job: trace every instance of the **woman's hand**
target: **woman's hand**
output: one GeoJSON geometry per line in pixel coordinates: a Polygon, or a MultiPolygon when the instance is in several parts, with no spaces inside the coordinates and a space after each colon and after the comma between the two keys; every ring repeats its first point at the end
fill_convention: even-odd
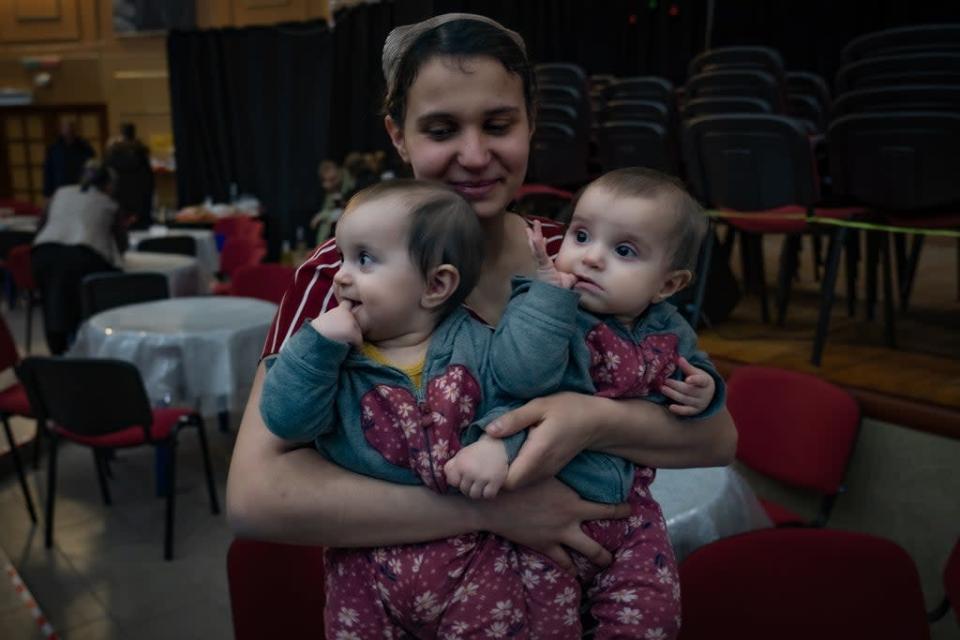
{"type": "Polygon", "coordinates": [[[481,511],[481,527],[511,541],[531,548],[549,557],[564,570],[573,573],[575,569],[567,549],[576,550],[596,566],[607,567],[612,560],[611,553],[583,532],[580,525],[585,521],[603,519],[620,519],[630,516],[630,506],[626,504],[601,504],[583,500],[571,489],[556,479],[551,478],[519,490],[501,492],[495,500],[473,502],[481,511]]]}
{"type": "Polygon", "coordinates": [[[597,422],[597,415],[591,409],[593,397],[575,393],[565,392],[535,399],[499,418],[488,426],[486,434],[498,437],[505,437],[529,428],[527,437],[516,458],[510,465],[504,488],[508,490],[526,486],[554,476],[574,457],[582,450],[589,448],[597,422]]]}

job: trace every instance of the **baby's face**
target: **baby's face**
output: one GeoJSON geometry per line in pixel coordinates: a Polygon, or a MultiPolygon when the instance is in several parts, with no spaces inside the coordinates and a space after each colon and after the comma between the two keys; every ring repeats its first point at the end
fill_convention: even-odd
{"type": "Polygon", "coordinates": [[[409,203],[395,196],[385,196],[372,200],[364,201],[348,210],[337,224],[336,243],[342,255],[342,264],[334,278],[335,292],[338,301],[351,300],[354,305],[353,310],[365,338],[374,343],[404,334],[423,311],[420,303],[426,284],[421,272],[411,261],[407,244],[409,229],[409,203]]]}
{"type": "Polygon", "coordinates": [[[556,260],[557,269],[578,276],[574,289],[581,294],[581,306],[594,313],[609,314],[628,324],[638,317],[653,302],[658,302],[665,298],[665,287],[673,271],[670,267],[674,231],[676,227],[676,214],[659,198],[633,198],[614,195],[605,188],[596,186],[588,189],[579,200],[556,260]]]}

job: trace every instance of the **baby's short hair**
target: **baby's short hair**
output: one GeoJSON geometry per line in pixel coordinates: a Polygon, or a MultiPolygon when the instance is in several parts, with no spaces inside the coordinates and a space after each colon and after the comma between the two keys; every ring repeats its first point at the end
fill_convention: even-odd
{"type": "Polygon", "coordinates": [[[673,210],[677,219],[672,250],[671,269],[683,269],[695,271],[700,247],[708,230],[708,220],[703,208],[689,193],[679,179],[652,169],[640,167],[630,167],[611,171],[601,176],[588,185],[581,194],[590,188],[597,187],[609,190],[614,196],[634,198],[662,198],[673,210]]]}
{"type": "Polygon", "coordinates": [[[426,279],[431,270],[442,264],[450,264],[458,270],[460,279],[457,289],[440,308],[441,316],[445,316],[461,305],[478,282],[483,261],[484,233],[472,206],[456,191],[439,183],[410,179],[396,179],[377,183],[358,192],[348,202],[344,216],[361,203],[388,197],[400,197],[410,208],[410,220],[407,242],[408,250],[412,261],[426,279]]]}

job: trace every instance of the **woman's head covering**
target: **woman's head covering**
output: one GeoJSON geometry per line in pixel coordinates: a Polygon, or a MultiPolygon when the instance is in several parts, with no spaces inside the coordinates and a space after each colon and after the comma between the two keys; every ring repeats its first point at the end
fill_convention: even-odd
{"type": "Polygon", "coordinates": [[[522,52],[526,54],[525,45],[522,37],[517,33],[505,27],[493,19],[481,15],[466,13],[446,13],[413,24],[396,27],[388,35],[384,44],[382,56],[382,67],[386,83],[387,95],[392,96],[396,89],[397,74],[401,61],[408,50],[422,34],[434,28],[452,21],[461,20],[473,20],[483,22],[504,32],[515,42],[522,52]]]}

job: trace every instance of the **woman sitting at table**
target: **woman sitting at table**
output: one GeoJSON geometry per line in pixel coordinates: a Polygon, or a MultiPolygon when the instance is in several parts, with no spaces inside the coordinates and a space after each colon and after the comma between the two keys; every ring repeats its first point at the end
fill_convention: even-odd
{"type": "Polygon", "coordinates": [[[42,293],[45,333],[50,352],[57,356],[65,351],[81,320],[81,302],[80,285],[85,276],[98,272],[115,271],[127,244],[126,226],[125,221],[111,195],[114,181],[114,171],[91,160],[87,165],[80,184],[61,187],[54,194],[49,203],[39,231],[33,242],[32,265],[34,276],[42,293]]]}

